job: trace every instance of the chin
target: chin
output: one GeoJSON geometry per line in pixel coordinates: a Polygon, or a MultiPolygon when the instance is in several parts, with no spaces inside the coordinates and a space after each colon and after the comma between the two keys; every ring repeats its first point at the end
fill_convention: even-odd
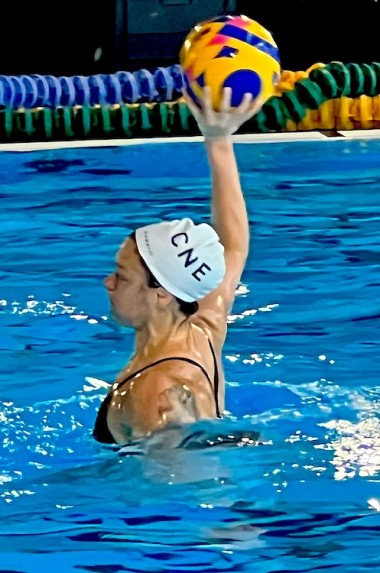
{"type": "Polygon", "coordinates": [[[110,319],[117,323],[119,325],[123,325],[124,321],[115,311],[113,307],[110,308],[109,315],[110,319]]]}
{"type": "Polygon", "coordinates": [[[121,317],[121,316],[117,314],[113,308],[112,307],[109,313],[109,316],[114,322],[120,326],[125,327],[134,327],[131,323],[125,316],[121,317]]]}

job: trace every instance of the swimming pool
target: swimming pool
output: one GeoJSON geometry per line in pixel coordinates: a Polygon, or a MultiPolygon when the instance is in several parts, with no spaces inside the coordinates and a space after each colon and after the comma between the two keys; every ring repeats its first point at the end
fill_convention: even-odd
{"type": "Polygon", "coordinates": [[[93,441],[91,433],[97,409],[109,383],[131,352],[132,333],[121,331],[107,320],[108,304],[101,280],[111,270],[115,252],[126,234],[138,226],[161,219],[188,216],[207,221],[209,180],[205,155],[200,142],[150,142],[143,145],[1,153],[0,214],[1,287],[0,296],[0,429],[1,433],[0,546],[0,572],[177,572],[356,572],[379,569],[380,489],[380,323],[380,140],[335,140],[264,144],[241,142],[236,147],[250,214],[252,241],[250,257],[230,320],[230,330],[224,352],[229,416],[224,421],[199,425],[199,432],[181,448],[152,443],[135,445],[120,454],[93,441]],[[252,448],[248,439],[254,429],[261,432],[264,445],[252,448]]]}

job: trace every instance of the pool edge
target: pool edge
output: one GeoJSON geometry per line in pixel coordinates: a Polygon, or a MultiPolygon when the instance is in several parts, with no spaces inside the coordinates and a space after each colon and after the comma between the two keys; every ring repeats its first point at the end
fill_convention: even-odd
{"type": "MultiPolygon", "coordinates": [[[[47,142],[5,143],[0,144],[0,151],[25,152],[31,151],[73,148],[106,147],[112,147],[138,145],[145,144],[170,143],[182,142],[183,143],[198,143],[203,141],[202,136],[190,136],[192,137],[154,138],[92,140],[55,141],[47,142]]],[[[380,139],[380,129],[365,130],[338,131],[332,135],[317,131],[311,132],[292,132],[248,134],[234,136],[235,143],[276,143],[308,141],[326,141],[348,139],[362,140],[373,139],[380,139]]]]}

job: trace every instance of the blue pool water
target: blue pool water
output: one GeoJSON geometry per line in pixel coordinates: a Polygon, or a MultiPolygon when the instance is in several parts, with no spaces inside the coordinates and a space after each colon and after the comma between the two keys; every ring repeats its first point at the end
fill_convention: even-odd
{"type": "Polygon", "coordinates": [[[109,573],[128,572],[345,572],[379,571],[380,497],[380,141],[352,141],[344,140],[236,145],[249,210],[252,236],[251,252],[233,312],[224,353],[228,416],[224,421],[198,425],[192,439],[179,449],[177,435],[166,444],[152,440],[119,453],[95,443],[90,435],[99,403],[132,349],[132,333],[119,331],[107,318],[108,306],[101,278],[112,269],[114,255],[124,236],[137,226],[161,219],[188,216],[207,221],[209,174],[201,143],[150,143],[142,145],[0,154],[0,429],[2,446],[0,456],[0,572],[24,573],[52,571],[109,573]],[[248,440],[254,430],[260,430],[264,444],[254,448],[248,440]]]}

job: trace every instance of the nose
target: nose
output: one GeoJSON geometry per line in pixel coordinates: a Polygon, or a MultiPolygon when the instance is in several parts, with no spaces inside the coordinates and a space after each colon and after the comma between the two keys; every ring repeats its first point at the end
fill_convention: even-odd
{"type": "Polygon", "coordinates": [[[105,277],[105,278],[103,282],[104,285],[108,291],[111,291],[115,289],[116,283],[116,276],[114,272],[105,277]]]}

